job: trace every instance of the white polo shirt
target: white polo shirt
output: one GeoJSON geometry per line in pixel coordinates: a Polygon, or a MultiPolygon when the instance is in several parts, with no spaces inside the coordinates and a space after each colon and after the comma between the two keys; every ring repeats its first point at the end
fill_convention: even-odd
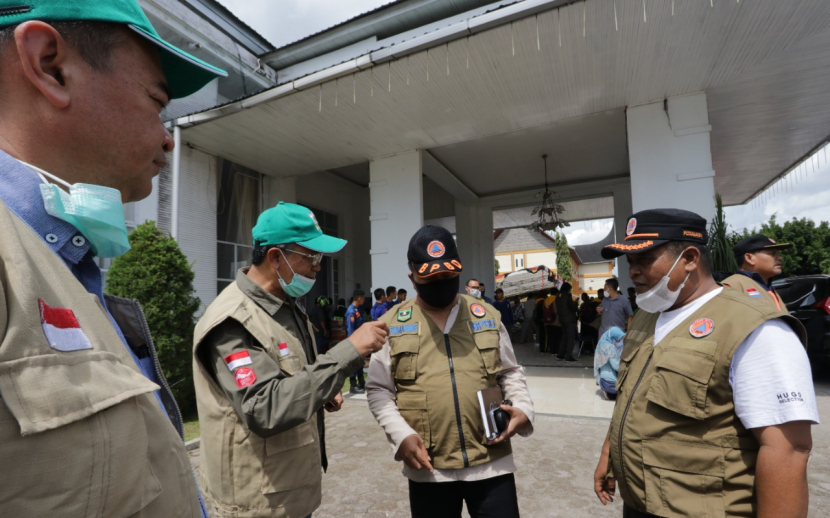
{"type": "MultiPolygon", "coordinates": [[[[738,347],[732,360],[729,379],[732,388],[736,414],[747,429],[776,425],[792,421],[805,420],[819,425],[819,417],[809,360],[807,354],[796,333],[784,322],[777,318],[765,322],[752,332],[738,347]]],[[[676,310],[661,313],[658,317],[655,330],[655,346],[678,325],[687,319],[707,302],[719,294],[723,288],[719,288],[676,310]]]]}

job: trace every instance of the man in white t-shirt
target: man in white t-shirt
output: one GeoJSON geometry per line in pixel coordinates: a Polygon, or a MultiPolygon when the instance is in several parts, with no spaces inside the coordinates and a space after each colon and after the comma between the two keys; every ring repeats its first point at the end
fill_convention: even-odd
{"type": "Polygon", "coordinates": [[[726,516],[773,516],[806,517],[808,506],[806,466],[812,444],[811,425],[819,422],[809,363],[803,344],[804,331],[797,320],[739,289],[718,285],[712,277],[705,218],[679,209],[658,209],[639,212],[629,219],[625,242],[608,245],[602,252],[606,259],[626,255],[640,310],[631,323],[622,354],[615,411],[595,474],[595,492],[603,504],[612,501],[617,484],[624,502],[623,517],[726,516]]]}

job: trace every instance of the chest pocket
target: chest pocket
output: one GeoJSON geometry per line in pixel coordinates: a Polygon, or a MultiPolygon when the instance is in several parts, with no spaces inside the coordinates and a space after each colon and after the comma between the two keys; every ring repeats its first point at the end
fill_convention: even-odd
{"type": "Polygon", "coordinates": [[[625,345],[621,354],[619,371],[618,373],[616,386],[618,391],[623,387],[623,384],[631,369],[631,365],[641,346],[641,342],[626,340],[625,345]]]}
{"type": "Polygon", "coordinates": [[[390,338],[391,356],[391,370],[395,379],[403,381],[411,381],[417,379],[417,370],[420,345],[420,337],[416,334],[403,334],[396,337],[390,338]]]}
{"type": "Polygon", "coordinates": [[[706,340],[682,338],[673,338],[665,348],[656,365],[656,370],[646,397],[650,401],[673,412],[698,420],[704,420],[707,412],[707,392],[709,383],[716,364],[715,352],[717,348],[717,342],[706,340]]]}
{"type": "Polygon", "coordinates": [[[499,373],[501,369],[499,334],[498,330],[487,330],[485,331],[475,332],[474,336],[475,344],[482,358],[483,364],[488,375],[495,375],[499,373]]]}
{"type": "Polygon", "coordinates": [[[80,353],[42,355],[0,363],[0,391],[3,407],[0,411],[0,457],[15,468],[0,474],[0,482],[4,495],[0,504],[0,516],[58,515],[124,517],[138,512],[161,493],[161,486],[152,471],[148,455],[149,441],[145,412],[159,412],[156,400],[137,398],[159,388],[124,363],[114,354],[100,350],[80,353]]]}

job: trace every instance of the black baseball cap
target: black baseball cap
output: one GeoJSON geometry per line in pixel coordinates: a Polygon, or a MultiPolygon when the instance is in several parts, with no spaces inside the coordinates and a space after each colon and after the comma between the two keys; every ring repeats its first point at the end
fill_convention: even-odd
{"type": "Polygon", "coordinates": [[[662,245],[671,241],[686,241],[708,245],[708,234],[706,228],[706,220],[697,214],[689,211],[678,209],[651,209],[638,212],[629,217],[625,232],[626,236],[623,243],[613,243],[605,246],[602,250],[601,254],[604,259],[611,259],[626,254],[637,254],[662,245]]]}
{"type": "Polygon", "coordinates": [[[451,233],[446,229],[440,226],[426,225],[417,231],[411,238],[407,255],[407,259],[413,266],[414,271],[421,277],[427,277],[444,272],[459,273],[464,270],[459,258],[455,241],[451,233]]]}
{"type": "Polygon", "coordinates": [[[791,248],[793,244],[787,243],[778,243],[774,240],[762,234],[757,234],[741,240],[734,245],[733,250],[740,266],[743,261],[743,254],[755,252],[765,249],[784,249],[791,248]]]}

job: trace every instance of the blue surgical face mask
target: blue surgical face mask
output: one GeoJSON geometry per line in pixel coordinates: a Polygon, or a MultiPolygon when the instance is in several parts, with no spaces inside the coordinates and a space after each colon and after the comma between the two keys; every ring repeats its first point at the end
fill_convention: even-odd
{"type": "Polygon", "coordinates": [[[312,288],[316,280],[298,274],[293,270],[284,253],[280,248],[279,250],[293,275],[291,283],[286,283],[282,278],[278,270],[276,272],[279,278],[279,282],[282,288],[288,296],[295,298],[301,297],[309,292],[312,288]]]}
{"type": "Polygon", "coordinates": [[[113,188],[81,183],[71,185],[59,178],[38,168],[23,163],[39,174],[44,183],[40,187],[45,209],[48,214],[72,225],[87,239],[93,252],[99,257],[117,257],[127,252],[130,248],[120,192],[113,188]],[[55,185],[47,182],[44,175],[68,187],[69,194],[55,185]]]}

